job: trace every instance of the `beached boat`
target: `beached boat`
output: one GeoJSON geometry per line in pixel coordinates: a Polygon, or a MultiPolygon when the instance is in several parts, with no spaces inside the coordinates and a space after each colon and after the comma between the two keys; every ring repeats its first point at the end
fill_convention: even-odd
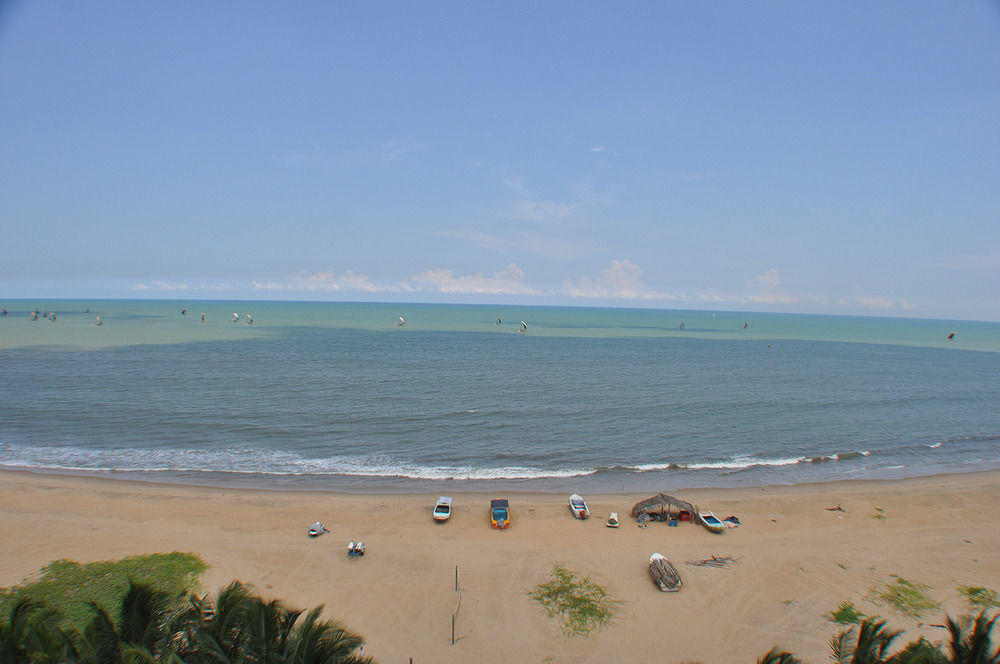
{"type": "Polygon", "coordinates": [[[606,521],[606,526],[612,528],[618,528],[620,524],[619,525],[618,512],[611,512],[610,516],[606,521]]]}
{"type": "Polygon", "coordinates": [[[509,501],[506,499],[493,499],[491,502],[490,515],[492,528],[505,529],[509,527],[510,523],[510,512],[509,501]]]}
{"type": "Polygon", "coordinates": [[[309,537],[317,537],[325,533],[328,533],[329,531],[322,523],[316,522],[309,527],[308,532],[309,537]]]}
{"type": "Polygon", "coordinates": [[[709,530],[716,533],[722,533],[727,526],[710,511],[699,511],[698,516],[701,523],[709,530]]]}
{"type": "Polygon", "coordinates": [[[650,556],[649,563],[649,575],[662,592],[675,592],[680,590],[682,586],[682,581],[678,573],[671,563],[661,553],[654,553],[650,556]]]}
{"type": "Polygon", "coordinates": [[[445,521],[450,518],[452,511],[452,497],[448,496],[440,496],[437,501],[433,510],[433,518],[438,521],[445,521]]]}
{"type": "Polygon", "coordinates": [[[569,506],[575,517],[579,519],[587,519],[590,515],[590,511],[584,499],[578,494],[573,493],[569,498],[569,506]]]}

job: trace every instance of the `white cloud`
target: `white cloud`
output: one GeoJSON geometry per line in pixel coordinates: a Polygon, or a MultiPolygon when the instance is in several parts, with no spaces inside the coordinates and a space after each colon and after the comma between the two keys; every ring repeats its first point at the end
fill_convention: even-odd
{"type": "Polygon", "coordinates": [[[371,283],[367,275],[357,274],[349,270],[338,276],[333,271],[317,272],[311,273],[303,270],[288,278],[283,282],[262,282],[254,281],[253,286],[256,290],[279,291],[298,291],[315,292],[319,291],[334,292],[353,290],[365,292],[375,292],[381,289],[371,283]]]}
{"type": "Polygon", "coordinates": [[[581,207],[580,203],[571,204],[559,202],[523,199],[512,204],[513,216],[518,219],[538,223],[548,223],[564,219],[571,215],[575,209],[581,207]]]}
{"type": "Polygon", "coordinates": [[[608,268],[604,269],[597,278],[583,277],[574,281],[566,281],[566,294],[573,297],[588,298],[604,298],[658,300],[678,300],[676,296],[647,289],[641,279],[642,270],[637,264],[633,263],[628,259],[620,261],[613,260],[608,268]]]}
{"type": "Polygon", "coordinates": [[[220,283],[212,284],[203,284],[199,287],[201,290],[218,291],[222,292],[227,291],[232,291],[236,288],[232,284],[224,282],[220,283]]]}
{"type": "Polygon", "coordinates": [[[413,276],[410,280],[417,290],[454,294],[493,294],[516,295],[539,295],[540,293],[525,283],[525,272],[515,264],[511,264],[490,276],[479,273],[470,275],[456,276],[451,270],[443,269],[430,270],[413,276]]]}
{"type": "Polygon", "coordinates": [[[772,268],[762,274],[754,276],[754,280],[759,287],[770,290],[781,288],[782,284],[780,277],[777,270],[772,268]]]}
{"type": "Polygon", "coordinates": [[[191,290],[189,285],[181,283],[174,283],[163,281],[155,281],[151,284],[141,283],[132,285],[128,287],[129,290],[144,291],[186,291],[191,290]]]}
{"type": "Polygon", "coordinates": [[[742,304],[765,304],[769,305],[782,304],[796,304],[800,301],[798,297],[785,292],[782,281],[777,269],[771,268],[762,273],[752,277],[751,288],[757,291],[748,295],[731,298],[736,302],[742,304]]]}
{"type": "Polygon", "coordinates": [[[896,299],[880,296],[852,296],[838,299],[837,302],[841,307],[854,308],[868,310],[894,311],[898,309],[905,311],[912,311],[918,308],[904,299],[896,299]]]}
{"type": "Polygon", "coordinates": [[[758,304],[795,304],[799,302],[799,298],[795,296],[781,293],[767,293],[751,295],[743,299],[744,302],[758,304]]]}

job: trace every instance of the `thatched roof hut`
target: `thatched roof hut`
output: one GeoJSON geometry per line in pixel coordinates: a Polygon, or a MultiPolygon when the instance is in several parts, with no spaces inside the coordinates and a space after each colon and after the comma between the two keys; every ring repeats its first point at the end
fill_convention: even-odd
{"type": "Polygon", "coordinates": [[[636,517],[642,512],[670,512],[671,508],[676,508],[678,511],[685,510],[692,514],[696,511],[692,504],[664,493],[659,493],[635,504],[631,511],[631,517],[636,517]]]}

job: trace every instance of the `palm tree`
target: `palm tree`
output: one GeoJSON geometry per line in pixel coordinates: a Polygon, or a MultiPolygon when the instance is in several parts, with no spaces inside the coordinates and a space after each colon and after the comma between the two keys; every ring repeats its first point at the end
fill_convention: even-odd
{"type": "Polygon", "coordinates": [[[949,617],[946,625],[950,635],[949,647],[952,659],[946,661],[956,664],[1000,664],[1000,649],[991,653],[991,642],[990,635],[994,624],[999,616],[987,617],[987,611],[983,610],[970,624],[970,618],[964,617],[956,621],[949,617]]]}
{"type": "Polygon", "coordinates": [[[885,630],[886,622],[873,617],[864,619],[859,625],[853,625],[833,638],[830,643],[833,660],[839,664],[882,664],[890,661],[887,654],[892,641],[902,632],[885,630]]]}
{"type": "Polygon", "coordinates": [[[921,637],[916,641],[910,642],[905,648],[889,660],[893,664],[949,664],[949,660],[941,651],[939,647],[921,637]]]}
{"type": "Polygon", "coordinates": [[[374,661],[369,657],[354,653],[364,645],[360,636],[346,631],[339,622],[330,620],[320,621],[319,617],[323,609],[322,605],[306,614],[304,621],[294,630],[292,648],[288,657],[282,664],[370,664],[374,661]]]}
{"type": "Polygon", "coordinates": [[[776,646],[762,657],[757,659],[757,664],[802,664],[802,661],[786,651],[778,651],[776,646]]]}
{"type": "Polygon", "coordinates": [[[311,610],[302,621],[303,611],[290,609],[277,600],[266,601],[254,595],[241,582],[235,581],[218,593],[214,600],[207,597],[190,599],[189,605],[178,617],[173,644],[179,657],[189,664],[235,664],[247,661],[262,664],[371,664],[371,658],[353,654],[364,644],[361,637],[346,630],[336,621],[319,621],[323,606],[311,610]]]}
{"type": "Polygon", "coordinates": [[[282,605],[277,599],[266,603],[259,597],[248,598],[244,606],[246,624],[248,628],[248,637],[245,647],[254,654],[253,660],[262,664],[281,664],[287,660],[288,653],[293,641],[292,637],[294,625],[302,612],[297,610],[290,610],[282,605]]]}
{"type": "Polygon", "coordinates": [[[78,660],[85,664],[153,664],[168,660],[173,653],[170,647],[170,600],[168,595],[141,584],[135,584],[130,581],[128,590],[122,600],[120,610],[120,618],[117,625],[103,608],[91,602],[92,618],[83,633],[77,633],[80,653],[78,660]]]}
{"type": "Polygon", "coordinates": [[[157,649],[165,637],[165,628],[169,618],[170,595],[145,585],[136,585],[130,580],[128,590],[122,600],[118,632],[121,641],[142,647],[150,651],[157,649]]]}
{"type": "Polygon", "coordinates": [[[0,622],[0,661],[4,664],[40,664],[70,662],[76,661],[77,656],[76,650],[69,636],[59,625],[59,616],[57,612],[34,600],[27,598],[22,598],[15,603],[6,621],[0,622]]]}
{"type": "Polygon", "coordinates": [[[337,621],[321,620],[322,606],[307,612],[290,609],[277,600],[265,601],[236,580],[212,598],[192,596],[179,610],[165,593],[131,583],[122,601],[117,624],[104,608],[91,602],[91,618],[84,630],[72,626],[72,636],[59,626],[59,613],[29,599],[22,599],[14,605],[8,620],[0,622],[0,664],[372,664],[372,659],[356,653],[364,643],[361,637],[346,630],[337,621]]]}
{"type": "Polygon", "coordinates": [[[247,627],[245,623],[245,605],[251,597],[249,590],[239,581],[234,581],[217,593],[216,598],[191,596],[187,606],[176,616],[174,634],[171,643],[177,653],[184,661],[199,664],[203,662],[215,664],[240,662],[247,633],[247,627]]]}

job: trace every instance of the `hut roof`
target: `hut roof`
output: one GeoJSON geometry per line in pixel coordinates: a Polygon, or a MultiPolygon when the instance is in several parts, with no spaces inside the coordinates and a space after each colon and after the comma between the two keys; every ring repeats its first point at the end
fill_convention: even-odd
{"type": "Polygon", "coordinates": [[[694,506],[686,501],[674,497],[664,493],[659,493],[635,504],[632,509],[631,516],[636,517],[640,512],[661,511],[668,510],[672,507],[694,513],[694,506]]]}

